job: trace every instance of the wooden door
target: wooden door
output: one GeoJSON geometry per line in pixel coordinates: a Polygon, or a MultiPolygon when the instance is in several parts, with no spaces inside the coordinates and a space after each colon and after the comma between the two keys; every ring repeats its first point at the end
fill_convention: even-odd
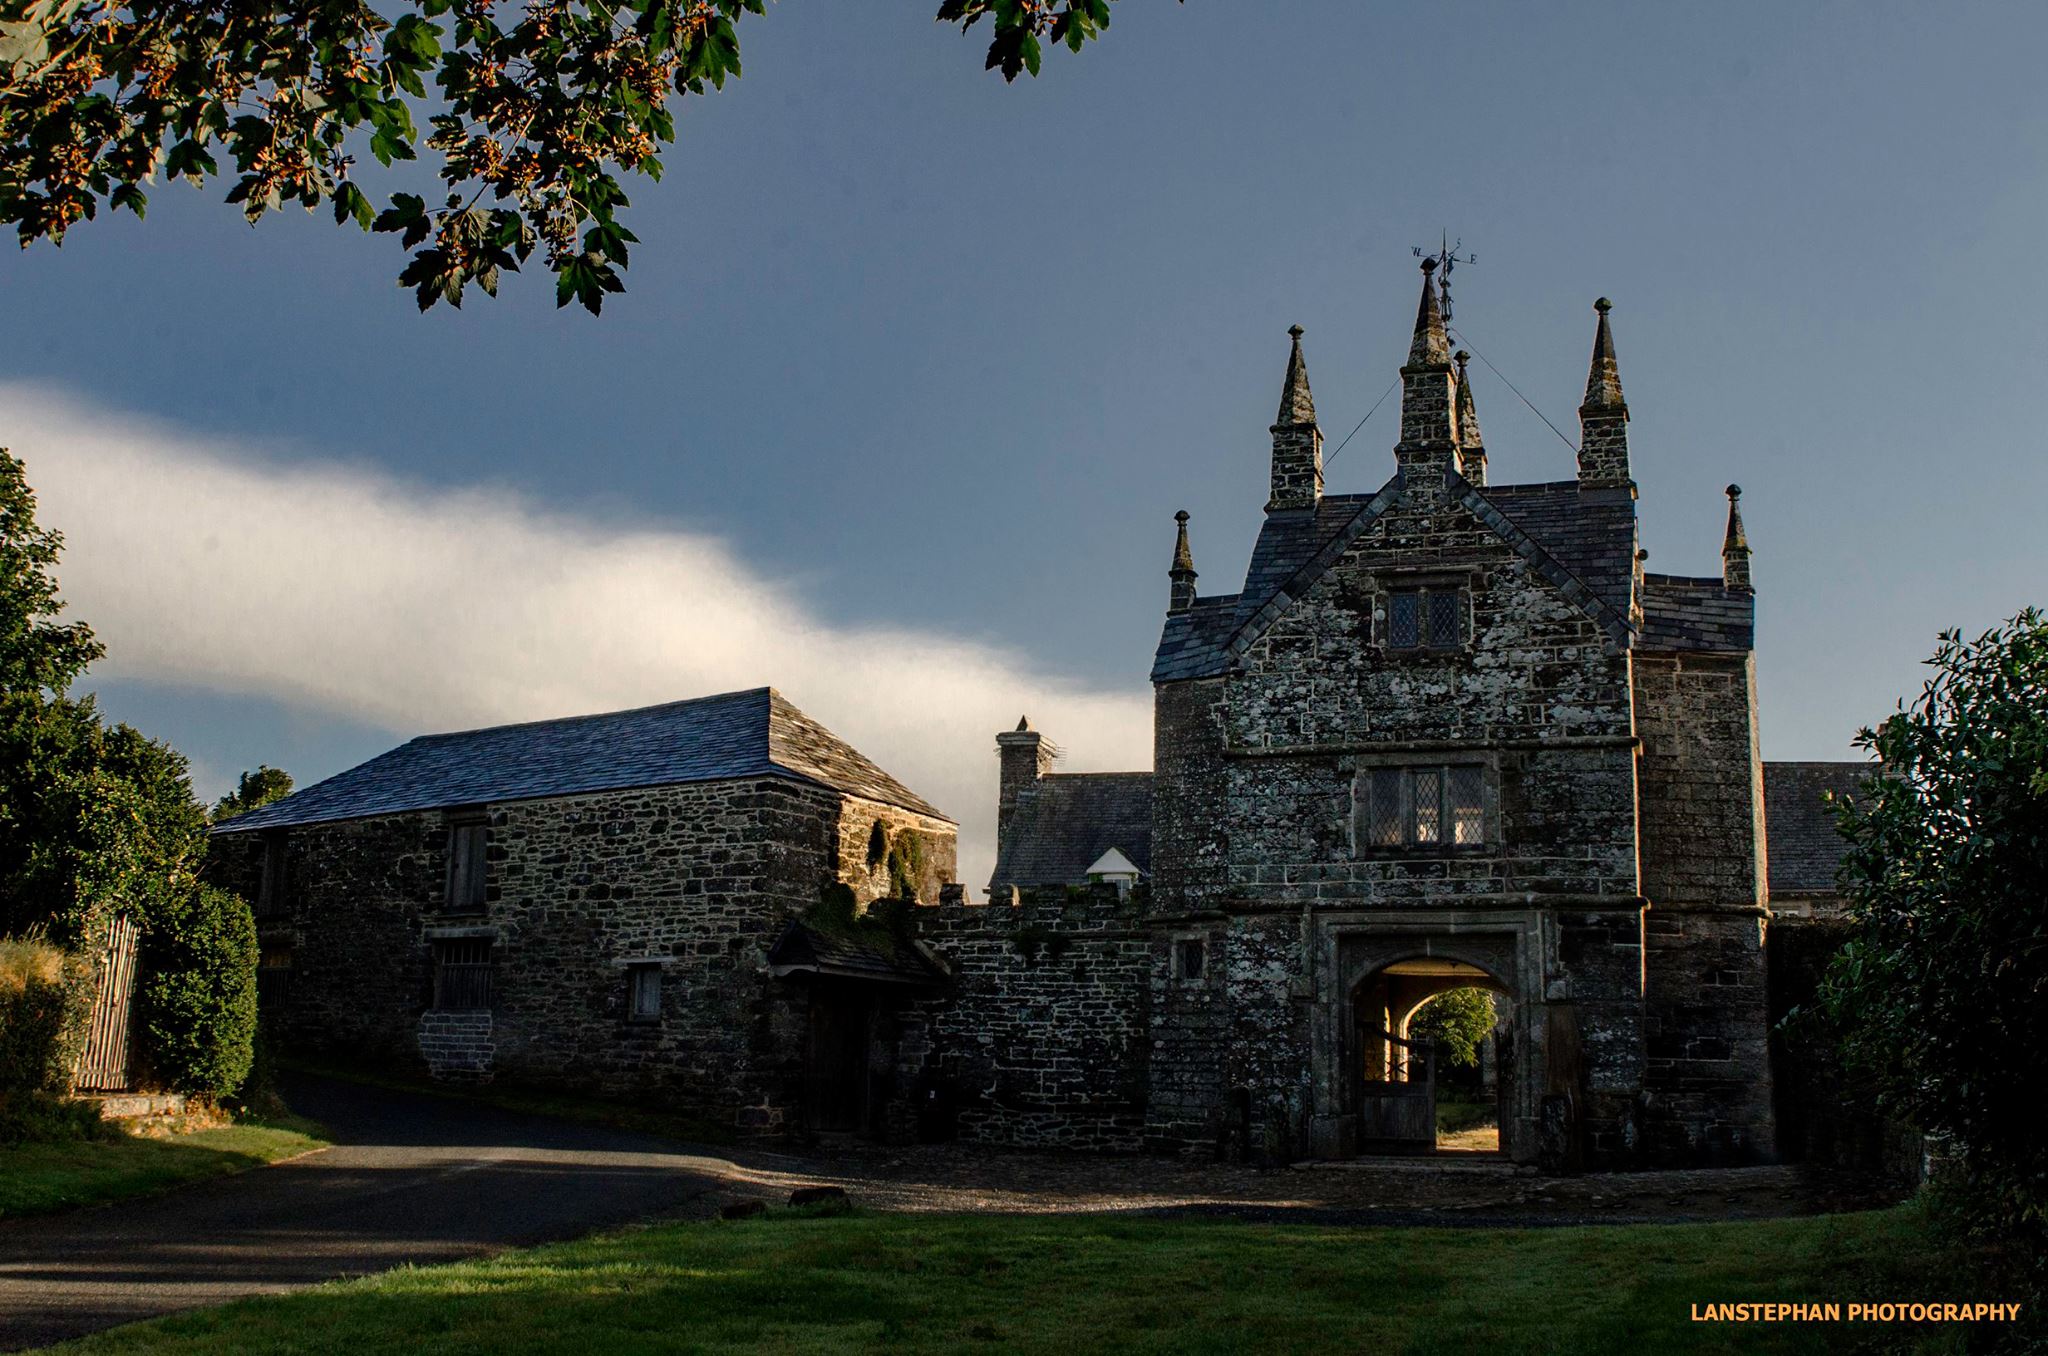
{"type": "Polygon", "coordinates": [[[813,990],[809,1010],[809,1038],[807,1056],[807,1124],[814,1133],[856,1133],[866,1128],[868,1093],[868,1069],[873,1009],[871,1002],[859,996],[837,993],[822,986],[813,990]]]}
{"type": "Polygon", "coordinates": [[[1432,1041],[1409,1042],[1383,1031],[1377,1034],[1390,1053],[1398,1055],[1398,1067],[1384,1072],[1406,1074],[1400,1079],[1365,1079],[1360,1086],[1359,1147],[1362,1153],[1433,1153],[1436,1145],[1435,1070],[1436,1058],[1432,1041]]]}

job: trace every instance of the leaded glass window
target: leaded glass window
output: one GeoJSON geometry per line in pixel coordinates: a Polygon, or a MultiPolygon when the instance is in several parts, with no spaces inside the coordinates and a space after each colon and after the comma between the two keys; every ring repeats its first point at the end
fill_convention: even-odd
{"type": "Polygon", "coordinates": [[[1446,650],[1463,648],[1467,642],[1469,602],[1467,589],[1454,587],[1393,590],[1386,597],[1385,645],[1392,650],[1440,649],[1446,650]]]}
{"type": "Polygon", "coordinates": [[[1461,590],[1434,590],[1424,594],[1426,619],[1425,636],[1429,648],[1457,648],[1463,644],[1464,596],[1461,590]]]}
{"type": "Polygon", "coordinates": [[[1476,765],[1371,768],[1360,775],[1358,841],[1365,848],[1429,847],[1446,845],[1456,847],[1480,846],[1490,840],[1483,769],[1476,765]]]}
{"type": "Polygon", "coordinates": [[[1414,790],[1414,808],[1413,841],[1418,844],[1433,844],[1442,841],[1442,792],[1444,777],[1442,770],[1433,768],[1412,770],[1414,790]]]}
{"type": "Polygon", "coordinates": [[[1415,648],[1419,643],[1419,594],[1413,591],[1399,591],[1389,595],[1388,605],[1387,642],[1389,647],[1397,649],[1415,648]]]}
{"type": "Polygon", "coordinates": [[[1446,794],[1447,814],[1450,825],[1450,841],[1457,846],[1476,845],[1485,841],[1485,819],[1482,770],[1474,765],[1449,768],[1446,794]]]}
{"type": "Polygon", "coordinates": [[[1369,841],[1376,846],[1400,846],[1408,840],[1407,792],[1408,780],[1404,770],[1389,768],[1373,769],[1370,775],[1369,841]]]}

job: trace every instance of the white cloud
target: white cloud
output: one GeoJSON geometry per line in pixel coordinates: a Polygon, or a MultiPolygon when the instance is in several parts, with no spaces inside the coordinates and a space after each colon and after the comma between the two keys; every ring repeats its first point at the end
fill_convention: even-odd
{"type": "Polygon", "coordinates": [[[360,466],[269,462],[255,441],[219,440],[104,411],[40,387],[0,384],[0,441],[25,460],[42,521],[66,534],[60,581],[72,614],[90,621],[109,648],[95,674],[263,696],[412,733],[613,709],[770,683],[961,823],[961,878],[979,890],[993,864],[994,734],[1024,713],[1076,755],[1075,768],[1148,767],[1152,712],[1145,692],[1094,690],[1044,671],[1025,656],[915,628],[834,624],[792,588],[766,577],[713,536],[608,525],[555,512],[504,490],[430,490],[360,466]]]}

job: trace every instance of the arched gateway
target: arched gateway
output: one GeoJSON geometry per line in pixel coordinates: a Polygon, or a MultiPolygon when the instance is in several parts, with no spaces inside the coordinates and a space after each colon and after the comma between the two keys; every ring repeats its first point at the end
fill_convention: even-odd
{"type": "Polygon", "coordinates": [[[1544,927],[1537,915],[1469,919],[1447,928],[1443,919],[1410,916],[1331,919],[1321,942],[1329,984],[1317,995],[1312,1057],[1311,1153],[1323,1158],[1382,1152],[1425,1152],[1435,1149],[1434,1068],[1422,1066],[1422,1052],[1411,1048],[1409,1022],[1426,1001],[1455,988],[1482,987],[1506,999],[1506,1022],[1498,1069],[1500,1150],[1517,1161],[1538,1160],[1548,1045],[1541,984],[1544,927]]]}
{"type": "MultiPolygon", "coordinates": [[[[1512,1022],[1514,991],[1485,968],[1436,949],[1390,963],[1359,980],[1352,988],[1347,1100],[1357,1117],[1356,1141],[1361,1152],[1428,1153],[1437,1149],[1437,1108],[1442,1052],[1414,1033],[1413,1020],[1428,1002],[1452,991],[1475,987],[1505,997],[1512,1022]]],[[[1509,1148],[1507,1127],[1512,1123],[1513,1043],[1510,1027],[1498,1043],[1497,1070],[1503,1150],[1509,1148]]]]}

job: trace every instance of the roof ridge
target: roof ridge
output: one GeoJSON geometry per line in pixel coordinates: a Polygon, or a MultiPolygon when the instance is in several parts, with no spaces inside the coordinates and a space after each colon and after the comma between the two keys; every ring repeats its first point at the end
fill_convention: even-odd
{"type": "Polygon", "coordinates": [[[769,689],[768,718],[764,723],[767,761],[772,765],[845,794],[890,804],[949,823],[957,822],[923,799],[840,736],[779,692],[769,689]],[[779,750],[775,720],[778,707],[807,725],[832,746],[832,755],[851,763],[857,777],[874,779],[872,790],[846,785],[852,779],[842,775],[838,781],[828,780],[833,770],[801,760],[801,749],[779,750]]]}
{"type": "Polygon", "coordinates": [[[1723,577],[1719,575],[1711,576],[1691,576],[1645,571],[1643,577],[1646,582],[1653,580],[1660,582],[1702,584],[1724,589],[1727,587],[1723,577]]]}
{"type": "Polygon", "coordinates": [[[497,732],[595,721],[766,694],[771,697],[780,696],[772,686],[762,686],[613,710],[503,723],[457,730],[432,732],[413,736],[406,744],[421,743],[497,732]]]}
{"type": "Polygon", "coordinates": [[[1133,770],[1131,771],[1089,771],[1045,773],[1040,776],[1039,781],[1058,779],[1125,777],[1151,777],[1156,774],[1152,770],[1133,770]]]}

